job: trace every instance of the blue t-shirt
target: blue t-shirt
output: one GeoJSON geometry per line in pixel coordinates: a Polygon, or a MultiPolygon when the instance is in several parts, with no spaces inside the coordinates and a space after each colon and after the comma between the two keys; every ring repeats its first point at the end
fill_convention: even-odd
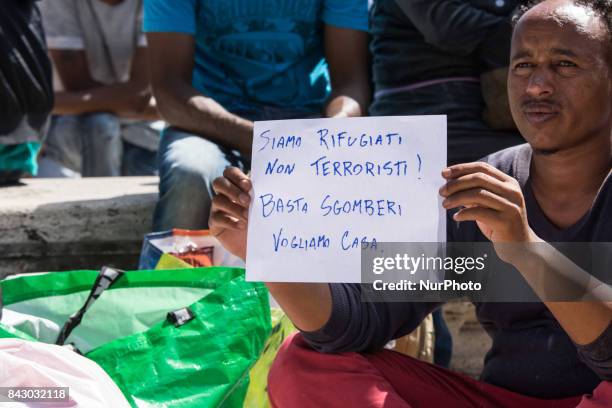
{"type": "Polygon", "coordinates": [[[196,39],[195,63],[192,84],[197,90],[214,99],[230,111],[235,113],[256,111],[263,106],[274,106],[303,112],[320,112],[324,102],[330,91],[330,83],[323,51],[323,24],[344,28],[368,31],[367,0],[144,0],[144,32],[174,32],[194,35],[196,39]]]}

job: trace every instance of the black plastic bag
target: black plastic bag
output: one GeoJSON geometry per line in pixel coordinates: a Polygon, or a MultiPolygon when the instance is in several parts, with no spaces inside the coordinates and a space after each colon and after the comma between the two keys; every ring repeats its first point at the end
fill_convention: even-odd
{"type": "Polygon", "coordinates": [[[15,144],[27,140],[15,140],[22,132],[25,137],[30,130],[42,140],[42,131],[53,106],[52,69],[47,52],[40,13],[33,0],[2,0],[0,11],[0,143],[15,144]],[[15,131],[25,129],[20,132],[15,131]]]}

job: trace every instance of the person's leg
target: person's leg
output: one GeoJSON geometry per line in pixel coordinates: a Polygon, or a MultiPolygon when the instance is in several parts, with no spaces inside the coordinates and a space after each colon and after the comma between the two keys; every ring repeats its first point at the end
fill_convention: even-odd
{"type": "Polygon", "coordinates": [[[151,151],[124,141],[123,144],[122,170],[121,172],[122,176],[142,176],[157,175],[157,152],[151,151]]]}
{"type": "Polygon", "coordinates": [[[43,148],[43,152],[39,161],[39,166],[38,177],[67,177],[76,176],[81,172],[82,168],[81,116],[65,115],[61,116],[53,116],[51,122],[43,148]]]}
{"type": "Polygon", "coordinates": [[[337,354],[325,354],[317,352],[310,348],[300,334],[287,338],[282,346],[270,371],[268,382],[268,392],[273,407],[323,406],[328,407],[408,407],[499,408],[574,408],[579,401],[579,397],[561,400],[542,400],[521,395],[418,360],[393,351],[385,350],[372,354],[347,353],[337,354]]]}
{"type": "Polygon", "coordinates": [[[34,177],[39,178],[81,178],[80,173],[72,170],[53,159],[44,155],[42,155],[38,160],[38,174],[34,177]]]}
{"type": "Polygon", "coordinates": [[[153,231],[162,231],[174,228],[195,229],[208,229],[208,220],[213,193],[212,188],[212,181],[223,173],[225,167],[231,165],[243,167],[238,156],[214,143],[199,136],[172,129],[169,129],[163,134],[158,153],[158,161],[160,178],[159,191],[159,200],[155,209],[153,231]]]}
{"type": "Polygon", "coordinates": [[[158,174],[157,156],[160,140],[160,130],[156,127],[158,122],[140,121],[134,122],[130,121],[122,123],[121,130],[123,146],[122,168],[121,172],[123,176],[145,176],[158,174]]]}
{"type": "Polygon", "coordinates": [[[411,407],[399,395],[393,387],[369,361],[365,356],[357,353],[323,354],[310,348],[299,333],[288,338],[282,345],[270,370],[268,378],[268,393],[272,407],[372,407],[411,407]]]}
{"type": "Polygon", "coordinates": [[[82,144],[82,175],[85,177],[111,177],[120,176],[121,172],[122,143],[121,136],[121,128],[119,120],[115,115],[107,113],[94,113],[81,116],[80,128],[82,144]]]}

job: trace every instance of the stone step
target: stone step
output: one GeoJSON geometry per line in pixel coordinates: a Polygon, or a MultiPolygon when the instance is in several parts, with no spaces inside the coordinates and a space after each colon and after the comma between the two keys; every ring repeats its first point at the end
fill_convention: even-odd
{"type": "Polygon", "coordinates": [[[118,178],[51,179],[24,179],[20,185],[0,188],[0,278],[15,273],[82,269],[97,269],[104,265],[128,269],[135,269],[144,234],[151,230],[153,209],[157,198],[158,177],[122,177],[118,178]]]}

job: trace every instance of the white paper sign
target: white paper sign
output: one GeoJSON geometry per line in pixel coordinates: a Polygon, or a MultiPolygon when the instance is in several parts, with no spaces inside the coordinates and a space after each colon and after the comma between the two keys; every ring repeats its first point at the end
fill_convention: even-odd
{"type": "Polygon", "coordinates": [[[446,218],[438,191],[443,183],[441,172],[446,165],[447,116],[413,116],[409,117],[379,117],[289,120],[255,122],[252,163],[252,203],[249,212],[246,276],[251,281],[286,282],[360,282],[360,249],[374,248],[381,242],[444,242],[446,238],[446,218]]]}

